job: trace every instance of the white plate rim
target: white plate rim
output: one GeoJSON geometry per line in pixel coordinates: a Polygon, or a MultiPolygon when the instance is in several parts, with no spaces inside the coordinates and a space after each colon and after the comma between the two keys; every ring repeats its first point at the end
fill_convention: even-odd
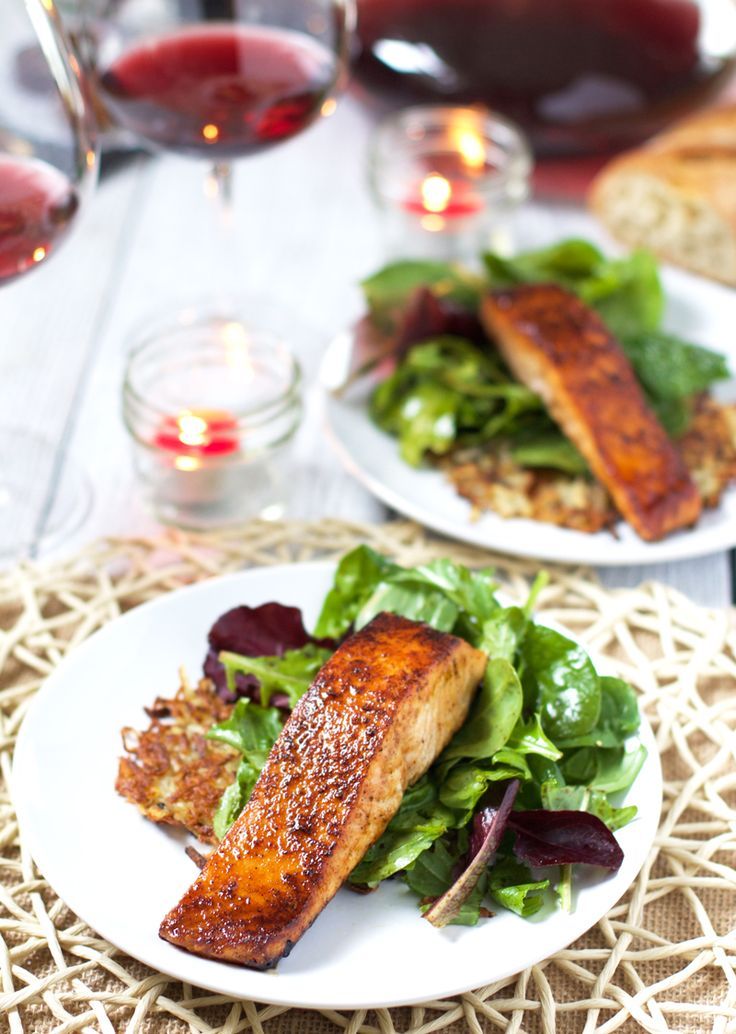
{"type": "MultiPolygon", "coordinates": [[[[162,966],[159,956],[126,947],[97,925],[76,892],[67,893],[53,856],[38,834],[38,827],[29,821],[33,808],[20,788],[23,774],[27,772],[32,752],[32,728],[46,701],[77,664],[100,642],[121,634],[127,623],[148,617],[169,604],[172,597],[205,595],[222,587],[238,584],[252,574],[269,573],[275,580],[293,573],[295,567],[320,574],[335,567],[334,562],[319,560],[260,567],[223,575],[181,588],[139,605],[99,629],[70,653],[35,694],[22,723],[15,748],[11,773],[11,793],[26,846],[48,883],[74,913],[101,936],[132,957],[167,976],[237,999],[250,999],[271,1004],[316,1009],[352,1009],[407,1006],[434,999],[452,997],[488,982],[507,978],[520,971],[518,966],[507,972],[494,973],[487,979],[460,983],[435,992],[429,989],[425,992],[386,1000],[380,996],[346,1000],[317,993],[305,1000],[275,987],[264,994],[232,986],[239,979],[264,976],[276,985],[273,971],[264,973],[192,956],[158,940],[154,942],[175,964],[162,966]],[[205,967],[216,967],[223,977],[199,979],[196,972],[205,967]]],[[[636,878],[647,858],[658,827],[662,803],[662,773],[655,738],[646,717],[642,716],[641,737],[648,750],[648,757],[632,788],[646,788],[647,811],[637,819],[637,852],[628,852],[618,873],[600,880],[596,887],[605,901],[592,917],[579,909],[570,916],[572,931],[553,951],[561,950],[583,934],[608,912],[636,878]]],[[[554,953],[545,950],[541,955],[532,954],[522,968],[536,964],[554,953]]],[[[598,669],[605,671],[605,660],[591,654],[598,669]]]]}

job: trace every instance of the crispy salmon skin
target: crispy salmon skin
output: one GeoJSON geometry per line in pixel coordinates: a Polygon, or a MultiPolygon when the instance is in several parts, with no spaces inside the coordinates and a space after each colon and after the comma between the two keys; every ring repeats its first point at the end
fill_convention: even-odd
{"type": "Polygon", "coordinates": [[[625,353],[598,315],[571,293],[555,284],[527,284],[494,291],[484,298],[480,309],[484,326],[516,377],[543,398],[551,416],[584,456],[593,474],[608,490],[620,514],[644,540],[654,541],[696,522],[702,509],[701,498],[682,458],[649,407],[625,353]]]}
{"type": "Polygon", "coordinates": [[[476,688],[485,671],[487,656],[459,638],[384,612],[341,645],[322,668],[308,692],[300,699],[272,750],[247,805],[189,890],[161,922],[160,936],[192,953],[266,969],[284,956],[315,919],[398,810],[404,791],[425,772],[465,719],[476,688]]]}

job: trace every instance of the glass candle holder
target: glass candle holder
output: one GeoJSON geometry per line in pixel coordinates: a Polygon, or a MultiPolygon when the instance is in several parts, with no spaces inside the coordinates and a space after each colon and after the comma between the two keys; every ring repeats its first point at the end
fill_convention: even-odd
{"type": "Polygon", "coordinates": [[[160,521],[194,529],[214,528],[258,517],[275,520],[284,513],[288,480],[289,446],[301,420],[301,368],[286,345],[274,334],[250,331],[238,320],[214,317],[210,312],[194,314],[167,328],[157,327],[131,350],[127,363],[123,393],[124,420],[133,442],[136,471],[148,501],[160,521]]]}
{"type": "Polygon", "coordinates": [[[384,216],[390,254],[437,259],[470,259],[487,247],[507,252],[510,244],[510,220],[516,207],[528,197],[532,162],[531,151],[522,133],[512,122],[484,109],[436,106],[409,107],[381,122],[375,133],[369,155],[369,176],[373,195],[384,216]]]}

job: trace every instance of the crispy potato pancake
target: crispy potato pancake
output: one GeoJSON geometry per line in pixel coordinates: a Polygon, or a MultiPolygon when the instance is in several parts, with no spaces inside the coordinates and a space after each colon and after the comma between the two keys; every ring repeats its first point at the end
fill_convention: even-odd
{"type": "Polygon", "coordinates": [[[184,827],[200,840],[207,843],[217,843],[212,826],[212,819],[223,791],[234,779],[240,756],[237,751],[223,744],[205,739],[205,735],[211,726],[226,719],[232,711],[232,704],[223,702],[217,695],[210,680],[204,679],[194,688],[182,678],[182,685],[174,699],[158,698],[147,712],[151,720],[148,730],[140,732],[128,727],[122,730],[123,745],[127,755],[120,759],[116,788],[121,795],[136,805],[146,817],[154,821],[184,827]]]}
{"type": "MultiPolygon", "coordinates": [[[[546,469],[534,470],[520,466],[503,447],[495,449],[484,448],[460,450],[438,461],[457,492],[471,503],[477,512],[492,511],[504,517],[524,517],[584,532],[593,533],[613,526],[619,519],[610,497],[602,485],[591,479],[546,469]]],[[[718,505],[724,491],[736,478],[736,405],[721,405],[706,395],[698,399],[690,426],[676,444],[702,497],[704,507],[712,508],[718,505]]]]}

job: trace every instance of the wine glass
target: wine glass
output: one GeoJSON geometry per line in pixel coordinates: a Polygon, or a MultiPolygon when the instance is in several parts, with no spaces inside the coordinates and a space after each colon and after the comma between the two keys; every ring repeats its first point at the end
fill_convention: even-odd
{"type": "MultiPolygon", "coordinates": [[[[241,266],[233,257],[232,160],[261,153],[294,137],[335,108],[335,96],[345,77],[353,15],[353,0],[138,0],[86,0],[88,38],[94,40],[93,60],[98,98],[114,125],[131,133],[136,140],[156,150],[205,160],[207,172],[204,196],[216,201],[207,224],[211,237],[216,238],[215,263],[223,279],[241,266]]],[[[197,199],[193,197],[185,215],[191,238],[190,257],[194,263],[208,245],[191,230],[197,199]]],[[[199,313],[206,312],[208,304],[197,297],[199,313]]],[[[253,330],[258,318],[246,315],[246,321],[253,330]]],[[[240,298],[233,307],[243,310],[240,298]]]]}
{"type": "MultiPolygon", "coordinates": [[[[0,287],[44,265],[54,255],[77,217],[95,181],[97,170],[96,130],[83,75],[52,0],[3,0],[0,10],[0,287]],[[35,89],[24,90],[23,71],[25,61],[31,64],[35,89]]],[[[0,560],[35,552],[42,545],[51,545],[72,531],[86,515],[91,495],[81,474],[66,460],[62,449],[26,425],[0,427],[0,560]]],[[[21,349],[22,342],[13,340],[13,348],[21,349]]]]}

